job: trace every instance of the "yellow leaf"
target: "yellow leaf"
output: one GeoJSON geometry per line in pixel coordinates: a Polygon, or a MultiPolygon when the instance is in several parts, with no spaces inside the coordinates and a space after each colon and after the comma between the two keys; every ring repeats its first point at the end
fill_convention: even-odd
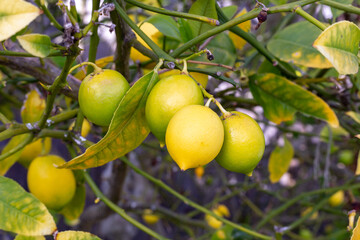
{"type": "Polygon", "coordinates": [[[37,17],[41,12],[41,10],[32,4],[22,0],[10,0],[12,1],[4,0],[0,0],[0,42],[7,39],[25,27],[37,17]]]}
{"type": "MultiPolygon", "coordinates": [[[[241,50],[243,48],[246,43],[246,41],[242,38],[231,32],[229,32],[229,36],[232,40],[236,48],[237,49],[241,50]]],[[[241,23],[237,25],[239,28],[246,32],[249,32],[251,28],[251,22],[250,20],[241,23]]],[[[244,7],[235,17],[236,18],[241,16],[247,13],[247,11],[244,7]]]]}
{"type": "Polygon", "coordinates": [[[356,227],[354,229],[352,233],[352,235],[350,240],[359,240],[360,238],[360,216],[357,221],[356,227]]]}
{"type": "Polygon", "coordinates": [[[270,180],[273,184],[274,183],[278,182],[283,175],[284,174],[288,171],[290,164],[292,158],[293,158],[294,154],[294,150],[291,144],[287,139],[288,138],[284,137],[284,146],[282,147],[277,146],[270,156],[268,167],[270,174],[270,180]]]}

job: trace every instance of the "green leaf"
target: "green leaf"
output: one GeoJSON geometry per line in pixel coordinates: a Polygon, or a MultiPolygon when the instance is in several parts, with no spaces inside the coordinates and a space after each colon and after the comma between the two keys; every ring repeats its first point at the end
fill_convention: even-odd
{"type": "Polygon", "coordinates": [[[234,16],[238,8],[238,7],[234,5],[232,5],[225,7],[221,8],[223,12],[228,19],[232,19],[234,16]]]}
{"type": "Polygon", "coordinates": [[[284,135],[284,143],[283,147],[277,146],[273,151],[270,156],[269,160],[268,167],[270,174],[269,178],[272,183],[274,183],[278,182],[283,175],[288,171],[290,164],[291,161],[294,155],[294,151],[293,147],[284,135]]]}
{"type": "Polygon", "coordinates": [[[51,45],[51,41],[49,36],[40,34],[27,34],[25,35],[17,36],[17,39],[22,47],[28,52],[35,56],[43,58],[48,56],[50,52],[51,45]]]}
{"type": "Polygon", "coordinates": [[[187,20],[185,19],[179,18],[178,20],[180,35],[183,43],[187,42],[194,38],[193,35],[192,30],[187,20]]]}
{"type": "Polygon", "coordinates": [[[334,24],[325,29],[314,42],[313,46],[321,52],[333,65],[336,70],[341,74],[356,74],[358,71],[358,57],[357,57],[360,38],[360,30],[357,25],[351,22],[347,21],[342,21],[334,24]]]}
{"type": "MultiPolygon", "coordinates": [[[[339,16],[344,13],[344,11],[331,7],[332,15],[333,13],[333,18],[335,19],[339,16]]],[[[354,0],[333,0],[333,1],[341,3],[345,5],[345,4],[347,5],[351,5],[353,1],[354,0]]]]}
{"type": "Polygon", "coordinates": [[[46,240],[44,236],[31,236],[17,235],[15,239],[13,240],[46,240]]]}
{"type": "Polygon", "coordinates": [[[32,4],[22,0],[14,0],[10,1],[6,0],[0,0],[0,41],[5,40],[13,35],[25,27],[37,17],[41,14],[41,10],[32,4]]]}
{"type": "Polygon", "coordinates": [[[73,159],[60,167],[61,168],[84,169],[101,166],[124,155],[137,147],[142,143],[149,133],[149,128],[145,118],[145,104],[149,93],[158,80],[158,74],[152,71],[139,79],[128,91],[121,101],[114,115],[109,127],[107,134],[97,143],[88,148],[85,153],[73,159]]]}
{"type": "Polygon", "coordinates": [[[85,205],[86,195],[86,189],[83,183],[82,185],[77,185],[75,194],[72,200],[61,210],[61,214],[64,215],[66,221],[70,226],[75,225],[79,223],[79,218],[83,211],[85,205]]]}
{"type": "MultiPolygon", "coordinates": [[[[16,163],[16,161],[20,158],[22,151],[23,150],[20,150],[8,157],[1,161],[0,162],[0,175],[5,175],[12,165],[16,163]]],[[[13,137],[2,150],[1,154],[4,154],[8,152],[16,147],[23,142],[28,138],[29,134],[21,134],[23,135],[18,135],[13,137]]]]}
{"type": "MultiPolygon", "coordinates": [[[[271,100],[269,99],[266,103],[259,102],[263,107],[265,112],[265,108],[270,108],[271,103],[272,99],[278,100],[278,103],[282,103],[284,105],[292,108],[300,112],[328,122],[331,126],[335,127],[339,126],[339,122],[336,115],[326,102],[314,94],[304,89],[298,85],[290,81],[283,77],[270,73],[266,74],[256,74],[250,77],[250,83],[254,87],[256,84],[256,87],[261,89],[260,94],[266,93],[266,96],[261,96],[261,98],[266,99],[266,97],[272,98],[271,100]]],[[[255,98],[256,93],[252,92],[255,98]]],[[[270,114],[276,114],[275,112],[270,114]]]]}
{"type": "Polygon", "coordinates": [[[269,51],[273,53],[277,57],[282,60],[287,62],[291,62],[308,67],[319,68],[331,68],[332,64],[320,53],[312,45],[321,32],[321,30],[307,21],[303,21],[291,25],[285,28],[273,36],[267,45],[269,51]]]}
{"type": "Polygon", "coordinates": [[[179,30],[177,24],[173,18],[166,15],[156,14],[145,20],[148,22],[154,25],[161,33],[170,38],[175,39],[179,41],[181,41],[180,31],[179,30]]]}
{"type": "Polygon", "coordinates": [[[100,238],[95,235],[92,234],[87,232],[75,231],[66,231],[62,232],[59,232],[56,237],[56,240],[101,240],[100,238]]]}
{"type": "MultiPolygon", "coordinates": [[[[217,15],[216,8],[215,4],[216,4],[215,0],[196,0],[198,1],[194,2],[189,11],[189,13],[207,17],[214,19],[217,19],[217,15]]],[[[195,37],[214,28],[214,27],[207,23],[201,22],[199,21],[189,20],[190,27],[192,28],[193,36],[195,37]]]]}
{"type": "Polygon", "coordinates": [[[31,194],[27,192],[16,182],[11,179],[1,176],[0,177],[0,219],[7,221],[0,221],[0,229],[13,232],[18,234],[30,236],[49,235],[56,231],[56,226],[53,218],[46,208],[44,204],[42,203],[31,194]]]}

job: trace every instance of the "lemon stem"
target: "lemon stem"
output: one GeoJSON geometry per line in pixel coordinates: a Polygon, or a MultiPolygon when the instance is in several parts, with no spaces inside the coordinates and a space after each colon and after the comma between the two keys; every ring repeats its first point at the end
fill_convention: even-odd
{"type": "Polygon", "coordinates": [[[200,56],[205,53],[209,53],[210,51],[207,49],[203,49],[205,50],[202,50],[187,57],[183,59],[176,60],[177,64],[178,62],[179,64],[184,62],[184,63],[189,60],[194,58],[200,56]]]}
{"type": "Polygon", "coordinates": [[[158,64],[155,66],[154,71],[156,73],[158,73],[159,70],[162,65],[163,65],[164,59],[160,58],[158,64]]]}
{"type": "Polygon", "coordinates": [[[205,105],[207,107],[209,107],[212,100],[212,98],[209,98],[205,105]]]}
{"type": "Polygon", "coordinates": [[[183,61],[184,66],[182,70],[182,74],[190,75],[189,74],[187,70],[187,62],[188,61],[184,60],[183,61]]]}
{"type": "Polygon", "coordinates": [[[84,62],[82,63],[81,63],[77,65],[76,65],[69,70],[69,75],[72,72],[76,69],[85,65],[89,65],[93,67],[94,68],[94,72],[95,74],[104,71],[94,63],[90,62],[84,62]]]}

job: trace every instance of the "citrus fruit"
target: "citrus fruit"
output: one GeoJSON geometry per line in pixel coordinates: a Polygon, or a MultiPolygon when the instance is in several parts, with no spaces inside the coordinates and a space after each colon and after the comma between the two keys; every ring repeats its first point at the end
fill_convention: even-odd
{"type": "MultiPolygon", "coordinates": [[[[155,26],[150,23],[146,22],[141,23],[143,24],[137,24],[140,25],[140,29],[154,42],[158,45],[160,46],[162,42],[160,39],[163,35],[155,26]]],[[[130,54],[130,58],[135,62],[138,61],[143,62],[148,61],[151,59],[150,58],[144,55],[134,48],[131,48],[130,54]]],[[[146,43],[140,36],[135,33],[137,39],[141,44],[150,49],[150,48],[146,43]]]]}
{"type": "Polygon", "coordinates": [[[21,117],[24,123],[32,123],[40,120],[41,117],[44,111],[46,103],[44,97],[43,99],[37,90],[31,90],[26,96],[26,98],[21,109],[21,117]]]}
{"type": "MultiPolygon", "coordinates": [[[[242,38],[235,34],[236,33],[229,32],[229,36],[232,40],[236,48],[237,49],[241,50],[244,46],[246,43],[246,41],[242,38]]],[[[249,20],[250,21],[246,21],[237,25],[239,28],[246,32],[249,32],[251,27],[251,21],[249,20]]],[[[237,14],[234,18],[240,17],[246,13],[247,13],[247,10],[245,8],[237,14]]]]}
{"type": "MultiPolygon", "coordinates": [[[[206,214],[205,216],[205,220],[209,226],[215,229],[216,229],[220,228],[223,225],[222,222],[213,217],[213,216],[206,214]]],[[[216,210],[212,210],[216,215],[221,216],[222,216],[220,212],[219,211],[215,209],[216,210]]]]}
{"type": "Polygon", "coordinates": [[[345,195],[343,190],[340,190],[338,191],[331,196],[328,200],[329,205],[333,207],[336,207],[341,205],[344,201],[345,195]]]}
{"type": "Polygon", "coordinates": [[[153,88],[148,97],[145,108],[145,115],[151,131],[158,139],[162,145],[165,141],[165,137],[166,129],[170,120],[176,112],[185,106],[190,105],[203,105],[204,101],[202,92],[193,79],[186,75],[171,75],[159,81],[153,88]]]}
{"type": "Polygon", "coordinates": [[[199,105],[189,105],[180,110],[171,118],[166,131],[166,143],[168,151],[172,158],[177,163],[181,170],[185,170],[189,168],[195,168],[206,164],[213,160],[217,155],[219,153],[223,143],[224,137],[224,130],[220,119],[216,113],[207,107],[199,105]]]}
{"type": "Polygon", "coordinates": [[[28,177],[27,175],[28,186],[31,193],[42,202],[49,208],[55,210],[59,210],[67,204],[73,197],[75,193],[76,187],[76,183],[74,175],[72,171],[68,169],[58,169],[53,165],[61,165],[65,163],[65,160],[58,156],[54,155],[48,155],[35,158],[31,163],[28,170],[28,177]]]}
{"type": "Polygon", "coordinates": [[[153,211],[149,209],[147,209],[144,212],[143,216],[142,214],[142,220],[143,218],[144,222],[150,225],[156,224],[159,220],[159,216],[153,213],[153,211]]]}
{"type": "Polygon", "coordinates": [[[82,82],[79,89],[79,95],[78,97],[80,108],[88,120],[95,124],[102,126],[108,126],[110,123],[113,115],[119,103],[127,91],[130,87],[126,79],[118,72],[113,70],[106,69],[100,72],[89,74],[82,82]]]}
{"type": "Polygon", "coordinates": [[[235,172],[247,174],[251,174],[253,170],[261,159],[263,155],[265,146],[265,142],[263,133],[257,122],[249,116],[240,112],[231,112],[231,115],[227,117],[222,117],[222,121],[224,128],[225,137],[224,138],[224,143],[220,152],[216,159],[219,164],[226,169],[235,172]]]}
{"type": "Polygon", "coordinates": [[[33,159],[40,155],[46,155],[50,152],[52,143],[50,138],[40,138],[42,139],[38,139],[31,143],[26,146],[23,150],[18,161],[18,162],[22,164],[23,166],[28,167],[33,159]]]}
{"type": "MultiPolygon", "coordinates": [[[[189,72],[190,76],[192,77],[205,88],[206,88],[208,80],[208,75],[196,72],[189,72]]],[[[175,69],[168,71],[164,72],[159,75],[159,79],[162,79],[172,75],[181,74],[181,71],[177,69],[175,69]]]]}

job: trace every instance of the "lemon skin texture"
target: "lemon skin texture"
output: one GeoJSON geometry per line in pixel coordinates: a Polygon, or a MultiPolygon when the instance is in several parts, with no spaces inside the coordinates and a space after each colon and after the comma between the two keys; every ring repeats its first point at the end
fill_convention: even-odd
{"type": "Polygon", "coordinates": [[[153,88],[148,97],[145,108],[145,115],[151,131],[162,144],[165,142],[165,134],[169,122],[176,112],[185,106],[190,105],[204,105],[204,99],[201,90],[193,79],[186,75],[172,75],[160,80],[153,88]]]}
{"type": "Polygon", "coordinates": [[[265,142],[263,133],[257,122],[249,116],[243,113],[237,112],[231,112],[231,116],[221,119],[224,127],[224,143],[220,152],[216,159],[221,166],[230,171],[246,174],[250,175],[261,159],[263,155],[265,147],[265,142]]]}
{"type": "Polygon", "coordinates": [[[119,72],[112,70],[106,69],[101,72],[94,74],[89,74],[82,82],[79,89],[79,95],[78,97],[80,108],[88,120],[93,123],[102,126],[108,126],[110,123],[113,115],[119,103],[127,91],[130,87],[129,84],[123,76],[119,72]]]}
{"type": "Polygon", "coordinates": [[[57,169],[54,165],[61,165],[65,163],[64,159],[58,156],[54,155],[48,155],[35,158],[32,162],[29,167],[27,179],[30,192],[50,209],[59,210],[67,204],[73,197],[75,193],[76,187],[76,183],[74,175],[72,171],[68,169],[57,169]]]}
{"type": "Polygon", "coordinates": [[[176,113],[170,121],[166,133],[166,143],[169,154],[183,171],[190,168],[194,168],[205,165],[214,159],[220,151],[224,140],[224,130],[219,116],[209,108],[201,105],[190,105],[183,108],[176,113]]]}
{"type": "Polygon", "coordinates": [[[29,166],[33,159],[34,159],[40,155],[46,155],[50,152],[52,143],[50,138],[43,138],[35,141],[29,144],[24,148],[18,161],[20,163],[25,167],[29,167],[29,166]]]}
{"type": "MultiPolygon", "coordinates": [[[[208,81],[208,75],[196,72],[189,72],[190,76],[192,77],[205,88],[206,88],[208,81]]],[[[159,75],[159,79],[162,79],[172,75],[181,74],[181,71],[177,69],[174,69],[166,72],[164,72],[159,75]]]]}

